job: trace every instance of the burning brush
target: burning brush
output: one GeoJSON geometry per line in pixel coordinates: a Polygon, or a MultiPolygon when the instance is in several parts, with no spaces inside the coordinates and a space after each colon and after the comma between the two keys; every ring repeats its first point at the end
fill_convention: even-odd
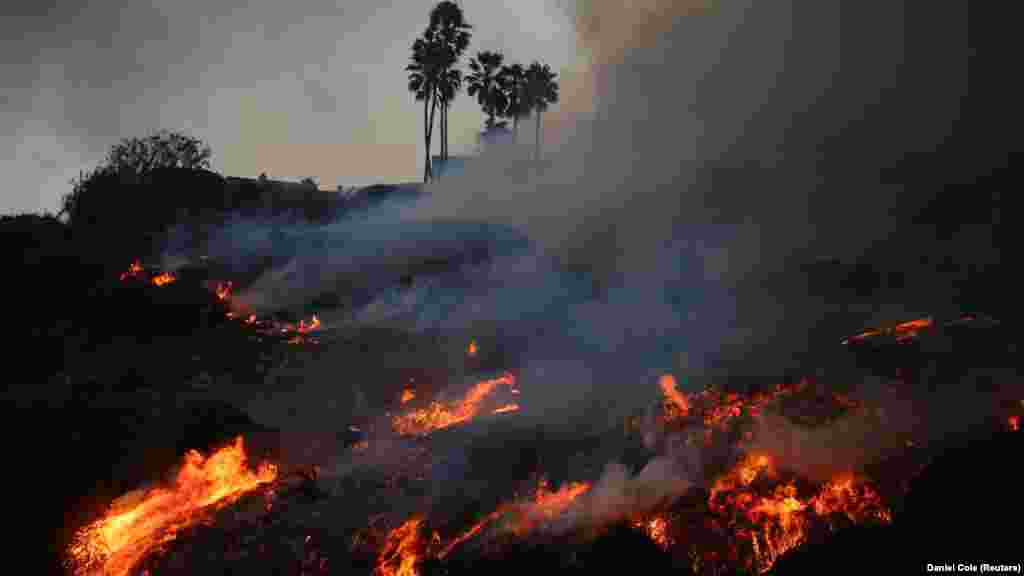
{"type": "Polygon", "coordinates": [[[160,287],[176,282],[177,278],[174,274],[167,272],[160,272],[150,273],[143,267],[140,260],[136,259],[132,263],[127,270],[120,275],[120,281],[124,282],[130,280],[147,282],[155,286],[160,287]]]}
{"type": "Polygon", "coordinates": [[[70,566],[76,575],[127,576],[141,561],[157,552],[188,527],[201,522],[214,511],[230,504],[246,493],[275,480],[278,471],[274,465],[263,464],[255,472],[248,470],[243,442],[241,436],[231,444],[206,457],[195,451],[188,452],[172,486],[131,492],[115,501],[105,515],[78,532],[68,552],[70,566]]]}

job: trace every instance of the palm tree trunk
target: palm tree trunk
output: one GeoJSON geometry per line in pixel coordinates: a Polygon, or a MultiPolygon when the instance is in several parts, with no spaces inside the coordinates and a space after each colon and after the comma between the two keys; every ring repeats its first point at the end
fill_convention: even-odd
{"type": "Polygon", "coordinates": [[[541,132],[541,115],[542,113],[539,109],[536,113],[536,124],[535,147],[535,162],[539,163],[540,157],[540,144],[541,140],[540,136],[541,132]]]}
{"type": "Polygon", "coordinates": [[[442,125],[443,123],[442,134],[443,143],[442,152],[442,157],[446,162],[448,158],[448,103],[446,99],[443,105],[442,125]]]}
{"type": "Polygon", "coordinates": [[[424,98],[424,131],[425,139],[426,161],[424,171],[424,183],[428,182],[430,175],[430,135],[428,123],[429,119],[429,98],[424,98]]]}
{"type": "Polygon", "coordinates": [[[518,115],[513,115],[513,144],[518,144],[518,115]]]}
{"type": "Polygon", "coordinates": [[[425,105],[425,116],[427,108],[430,103],[430,111],[426,119],[425,140],[426,156],[424,178],[425,183],[433,178],[431,151],[432,130],[434,125],[434,120],[437,107],[437,96],[433,95],[424,99],[425,105]]]}

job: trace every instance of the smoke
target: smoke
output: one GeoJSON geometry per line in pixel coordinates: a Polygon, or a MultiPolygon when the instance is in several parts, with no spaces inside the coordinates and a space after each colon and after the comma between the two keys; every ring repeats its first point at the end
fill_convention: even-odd
{"type": "MultiPolygon", "coordinates": [[[[586,278],[597,294],[585,292],[548,319],[558,337],[534,339],[524,364],[524,388],[534,379],[546,417],[564,413],[563,408],[600,402],[631,410],[659,371],[684,370],[695,384],[748,378],[777,382],[784,374],[819,369],[808,359],[858,325],[850,303],[811,287],[801,266],[829,257],[852,263],[902,229],[938,187],[918,183],[938,181],[917,158],[935,157],[951,137],[967,85],[966,7],[928,7],[925,19],[911,1],[878,7],[834,1],[765,3],[739,0],[705,13],[686,3],[647,2],[620,15],[610,3],[578,3],[582,50],[591,56],[587,85],[564,96],[570,113],[548,112],[555,132],[545,131],[542,167],[526,166],[533,137],[533,119],[521,123],[520,143],[489,148],[466,171],[431,184],[431,196],[409,212],[424,221],[454,217],[505,224],[522,229],[564,273],[586,278]],[[580,112],[579,99],[592,99],[592,113],[580,112]]],[[[894,316],[922,312],[912,293],[881,304],[894,316]]]]}
{"type": "MultiPolygon", "coordinates": [[[[521,421],[573,428],[614,422],[656,397],[656,376],[669,370],[686,375],[691,387],[753,379],[772,385],[786,374],[821,371],[840,351],[835,343],[878,309],[857,310],[841,296],[811,287],[802,266],[827,257],[849,262],[914,235],[907,223],[947,180],[984,170],[983,160],[955,155],[969,148],[956,126],[967,90],[968,55],[966,5],[936,5],[919,2],[843,3],[837,1],[721,2],[708,11],[690,2],[649,1],[623,6],[582,0],[574,4],[584,68],[567,80],[562,104],[542,117],[542,164],[532,164],[535,119],[520,122],[519,143],[491,145],[460,174],[447,175],[427,187],[428,194],[412,204],[380,206],[359,219],[300,229],[233,228],[223,241],[233,254],[273,253],[279,261],[238,297],[249,306],[267,309],[300,306],[324,293],[345,294],[361,323],[398,322],[413,329],[471,333],[485,322],[499,327],[497,336],[516,349],[524,402],[521,421]],[[410,284],[400,282],[411,264],[464,254],[467,243],[488,245],[490,260],[448,276],[420,275],[410,284]],[[471,233],[462,224],[484,222],[471,233]]],[[[925,313],[919,295],[903,291],[876,305],[894,318],[925,313]]],[[[952,299],[951,290],[933,285],[931,300],[952,299]]],[[[921,255],[904,248],[908,261],[921,255]]]]}
{"type": "Polygon", "coordinates": [[[625,466],[616,462],[609,463],[600,478],[587,493],[568,511],[564,520],[566,526],[576,527],[585,525],[598,526],[608,525],[634,516],[639,512],[652,510],[682,495],[691,487],[700,483],[702,478],[700,456],[697,449],[687,446],[681,437],[668,438],[665,453],[652,459],[635,475],[625,466]]]}

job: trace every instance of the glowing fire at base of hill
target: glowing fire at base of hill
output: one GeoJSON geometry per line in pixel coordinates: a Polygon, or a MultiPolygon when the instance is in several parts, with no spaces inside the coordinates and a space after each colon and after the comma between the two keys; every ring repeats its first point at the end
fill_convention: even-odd
{"type": "MultiPolygon", "coordinates": [[[[515,393],[516,378],[509,373],[496,378],[477,382],[462,398],[449,402],[433,401],[429,405],[392,418],[392,429],[397,433],[403,435],[423,435],[469,421],[484,412],[488,400],[500,387],[505,386],[515,393]]],[[[519,410],[518,404],[507,404],[493,410],[492,413],[501,413],[519,410]]]]}
{"type": "Polygon", "coordinates": [[[851,474],[842,474],[827,483],[810,497],[802,497],[794,480],[782,482],[770,456],[751,454],[742,459],[733,469],[719,478],[714,484],[709,497],[709,510],[715,515],[718,527],[732,533],[735,542],[740,549],[732,551],[739,557],[747,556],[746,565],[761,572],[768,571],[780,556],[805,542],[810,526],[817,521],[835,530],[833,520],[837,514],[858,525],[867,522],[891,523],[891,515],[876,492],[863,480],[851,474]]]}
{"type": "Polygon", "coordinates": [[[271,464],[262,464],[255,473],[248,469],[242,437],[206,458],[195,450],[188,453],[173,485],[145,491],[135,491],[115,501],[104,516],[79,531],[68,551],[70,566],[77,575],[127,576],[138,563],[174,539],[180,531],[199,522],[211,512],[232,502],[261,485],[275,480],[278,470],[271,464]]]}
{"type": "Polygon", "coordinates": [[[379,550],[375,574],[379,576],[418,576],[421,563],[427,558],[445,559],[462,544],[478,536],[488,528],[500,524],[500,531],[524,538],[545,522],[553,520],[566,511],[577,498],[590,490],[591,484],[582,482],[566,483],[557,490],[551,490],[546,480],[541,479],[533,498],[524,502],[513,502],[503,505],[446,542],[436,530],[427,541],[424,516],[416,515],[389,532],[379,550]]]}

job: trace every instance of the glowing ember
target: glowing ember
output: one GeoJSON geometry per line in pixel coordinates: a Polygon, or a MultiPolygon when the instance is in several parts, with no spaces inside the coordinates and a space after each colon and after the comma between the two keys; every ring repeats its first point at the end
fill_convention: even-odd
{"type": "Polygon", "coordinates": [[[392,418],[392,426],[396,433],[407,435],[421,435],[466,422],[479,415],[486,400],[502,386],[515,387],[515,378],[510,373],[494,379],[482,381],[475,385],[458,401],[443,403],[435,400],[429,406],[392,418]]]}
{"type": "Polygon", "coordinates": [[[668,551],[672,546],[673,542],[668,532],[669,524],[665,518],[656,515],[656,517],[644,520],[634,520],[633,527],[642,532],[663,550],[668,551]]]}
{"type": "Polygon", "coordinates": [[[128,270],[120,275],[120,280],[123,281],[127,280],[129,278],[138,278],[144,271],[142,266],[140,260],[136,259],[129,267],[128,270]]]}
{"type": "Polygon", "coordinates": [[[416,397],[414,390],[410,389],[411,388],[407,388],[403,390],[400,400],[402,404],[404,404],[412,400],[416,397]]]}
{"type": "Polygon", "coordinates": [[[226,282],[221,282],[216,286],[215,293],[218,299],[222,301],[226,301],[230,298],[233,285],[231,281],[224,281],[226,282]]]}
{"type": "Polygon", "coordinates": [[[300,333],[308,333],[316,330],[321,327],[321,323],[319,319],[316,315],[313,315],[312,318],[308,324],[303,320],[301,320],[296,330],[300,333]]]}
{"type": "Polygon", "coordinates": [[[1007,425],[1010,431],[1016,432],[1020,430],[1020,416],[1014,415],[1007,418],[1007,425]]]}
{"type": "Polygon", "coordinates": [[[519,405],[514,403],[510,403],[500,407],[494,410],[492,414],[498,414],[510,412],[514,412],[519,410],[519,405]]]}
{"type": "Polygon", "coordinates": [[[243,494],[275,479],[278,473],[273,465],[264,464],[254,473],[248,470],[242,438],[238,437],[234,443],[206,457],[195,451],[188,452],[172,487],[133,492],[115,501],[106,515],[78,532],[69,550],[69,556],[75,573],[82,575],[96,572],[116,576],[126,575],[143,559],[176,537],[177,533],[200,520],[205,513],[234,501],[243,494]]]}
{"type": "Polygon", "coordinates": [[[918,336],[921,331],[932,327],[934,325],[932,318],[928,317],[900,323],[893,326],[871,329],[845,339],[840,342],[844,345],[865,340],[869,338],[886,335],[891,335],[895,337],[897,342],[902,343],[909,341],[918,336]]]}
{"type": "Polygon", "coordinates": [[[478,352],[478,348],[477,344],[474,340],[469,343],[467,350],[467,355],[471,357],[475,357],[478,352]]]}
{"type": "Polygon", "coordinates": [[[410,519],[389,533],[379,556],[375,572],[376,576],[418,576],[417,565],[421,562],[424,549],[424,544],[420,536],[420,530],[423,520],[418,516],[410,519]]]}

